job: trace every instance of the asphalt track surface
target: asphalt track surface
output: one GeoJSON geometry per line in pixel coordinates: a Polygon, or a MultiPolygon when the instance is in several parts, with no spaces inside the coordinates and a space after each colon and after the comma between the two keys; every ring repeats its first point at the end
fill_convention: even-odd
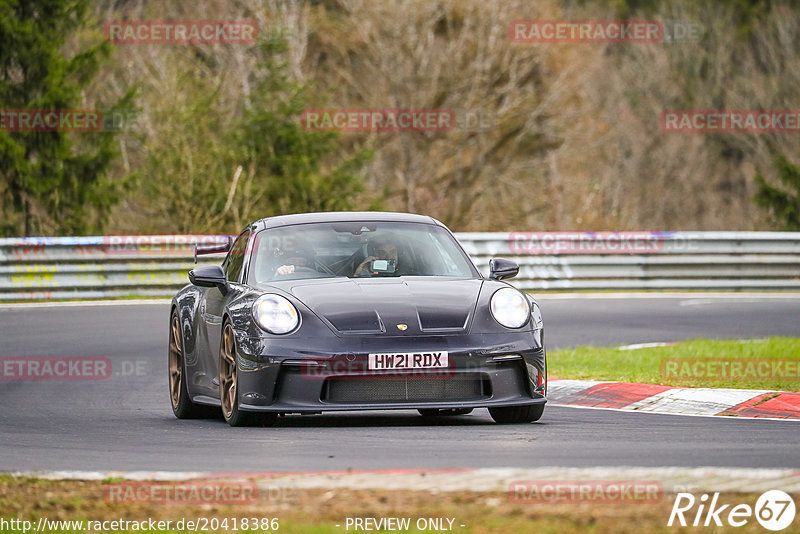
{"type": "MultiPolygon", "coordinates": [[[[486,410],[454,418],[425,419],[410,411],[350,413],[284,417],[273,428],[230,428],[220,419],[179,421],[172,416],[167,391],[166,359],[168,303],[151,304],[77,305],[50,307],[0,307],[0,357],[51,356],[107,356],[112,362],[113,375],[105,381],[0,381],[0,471],[90,470],[133,471],[212,471],[217,472],[470,467],[712,466],[727,467],[800,467],[797,443],[800,436],[800,422],[680,416],[549,406],[538,424],[495,426],[486,410]]],[[[549,348],[588,344],[610,345],[696,338],[753,338],[777,335],[800,336],[800,297],[694,295],[674,297],[645,297],[541,298],[549,348]]]]}

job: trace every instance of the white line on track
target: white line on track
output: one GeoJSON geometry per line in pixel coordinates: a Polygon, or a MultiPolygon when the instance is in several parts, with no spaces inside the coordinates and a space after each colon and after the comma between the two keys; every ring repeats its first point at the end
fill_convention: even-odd
{"type": "Polygon", "coordinates": [[[166,305],[170,303],[170,299],[165,298],[163,299],[120,300],[77,301],[40,302],[20,303],[8,303],[0,304],[0,309],[11,310],[18,309],[41,308],[83,307],[108,306],[150,305],[166,305]]]}
{"type": "Polygon", "coordinates": [[[656,293],[640,292],[608,293],[538,293],[534,291],[526,291],[533,295],[538,300],[558,300],[579,299],[583,300],[638,299],[690,299],[694,300],[727,299],[739,300],[744,299],[779,299],[800,300],[800,292],[732,292],[728,293],[714,292],[660,292],[656,293]]]}
{"type": "Polygon", "coordinates": [[[632,344],[619,346],[618,345],[617,349],[622,351],[629,350],[637,350],[649,348],[655,348],[672,346],[678,343],[676,342],[647,342],[643,343],[632,344]]]}

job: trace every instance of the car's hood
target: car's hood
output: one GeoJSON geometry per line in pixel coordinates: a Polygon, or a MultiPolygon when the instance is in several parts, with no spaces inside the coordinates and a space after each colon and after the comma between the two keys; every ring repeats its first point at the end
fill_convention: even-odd
{"type": "Polygon", "coordinates": [[[389,335],[438,334],[464,332],[469,328],[483,281],[479,279],[452,279],[437,277],[400,277],[375,279],[343,278],[295,281],[286,289],[340,334],[385,333],[389,335]]]}

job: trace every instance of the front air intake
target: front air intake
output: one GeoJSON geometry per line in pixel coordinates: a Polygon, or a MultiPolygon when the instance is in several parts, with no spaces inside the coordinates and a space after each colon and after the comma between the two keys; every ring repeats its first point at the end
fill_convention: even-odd
{"type": "Polygon", "coordinates": [[[372,376],[366,377],[355,376],[345,377],[333,377],[326,379],[322,392],[322,402],[356,404],[365,403],[460,401],[480,400],[491,396],[491,386],[488,378],[479,373],[472,373],[439,377],[422,375],[376,377],[372,376]]]}

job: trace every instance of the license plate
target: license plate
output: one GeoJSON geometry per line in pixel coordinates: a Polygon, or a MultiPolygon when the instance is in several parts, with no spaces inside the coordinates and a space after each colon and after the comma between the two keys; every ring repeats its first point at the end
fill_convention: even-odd
{"type": "Polygon", "coordinates": [[[438,368],[444,368],[448,367],[448,352],[444,351],[436,351],[434,352],[402,353],[391,353],[369,354],[368,366],[369,370],[390,370],[413,369],[438,368]]]}

